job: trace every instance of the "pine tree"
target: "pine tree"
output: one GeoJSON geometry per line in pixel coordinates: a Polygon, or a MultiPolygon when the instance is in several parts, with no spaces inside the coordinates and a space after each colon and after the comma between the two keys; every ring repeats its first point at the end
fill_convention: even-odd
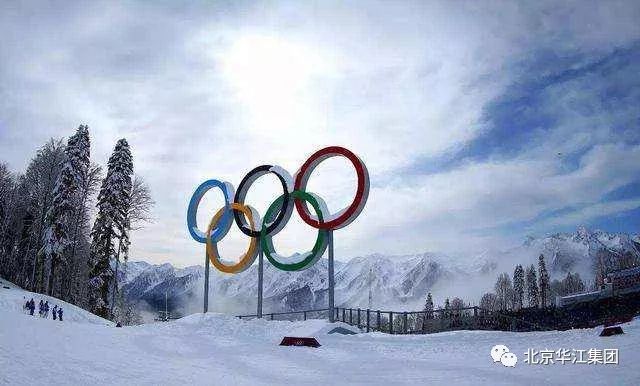
{"type": "Polygon", "coordinates": [[[527,298],[529,307],[538,307],[539,304],[538,299],[538,285],[535,267],[532,265],[527,269],[526,278],[526,284],[527,298]]]}
{"type": "Polygon", "coordinates": [[[70,252],[69,261],[74,264],[77,264],[76,257],[81,239],[81,229],[86,216],[86,204],[92,189],[91,183],[90,156],[90,139],[87,125],[80,125],[75,135],[76,137],[75,150],[73,158],[75,177],[78,184],[78,190],[74,202],[74,212],[69,242],[70,246],[70,252]]]}
{"type": "Polygon", "coordinates": [[[420,315],[418,320],[422,320],[422,328],[423,332],[426,332],[427,324],[426,320],[430,320],[434,318],[434,312],[433,314],[434,306],[432,296],[430,292],[427,295],[424,308],[424,313],[420,315]]]}
{"type": "MultiPolygon", "coordinates": [[[[91,247],[90,294],[90,304],[92,312],[103,317],[109,317],[111,313],[108,296],[111,285],[115,283],[120,252],[127,260],[127,255],[129,243],[128,233],[130,225],[129,216],[133,168],[132,158],[128,143],[125,139],[121,139],[117,143],[108,163],[107,173],[98,196],[98,212],[91,235],[92,239],[91,247]],[[115,276],[111,266],[112,260],[116,268],[115,276]]],[[[114,299],[117,288],[113,287],[114,299]]]]}
{"type": "Polygon", "coordinates": [[[91,212],[89,205],[90,200],[99,185],[102,167],[90,164],[90,144],[88,128],[85,124],[78,129],[78,178],[80,182],[80,187],[73,202],[75,207],[73,220],[71,228],[68,264],[65,275],[72,280],[65,280],[65,284],[62,289],[65,300],[87,307],[86,300],[87,296],[86,292],[88,280],[88,274],[90,243],[90,234],[91,228],[90,224],[91,212]]]}
{"type": "Polygon", "coordinates": [[[550,280],[549,275],[547,271],[543,255],[541,254],[539,257],[538,266],[538,270],[539,284],[540,288],[539,291],[540,299],[540,303],[542,308],[546,308],[549,304],[550,284],[550,280]]]}
{"type": "Polygon", "coordinates": [[[516,310],[522,308],[524,303],[524,270],[522,266],[518,264],[514,271],[513,279],[514,299],[514,307],[516,310]]]}
{"type": "Polygon", "coordinates": [[[450,302],[449,298],[446,298],[444,306],[444,312],[443,314],[445,318],[449,318],[450,316],[450,311],[451,309],[450,302]]]}
{"type": "Polygon", "coordinates": [[[432,294],[428,293],[425,304],[424,311],[426,311],[426,318],[428,319],[432,319],[433,317],[434,304],[433,303],[432,294]]]}
{"type": "Polygon", "coordinates": [[[42,252],[48,269],[47,294],[53,294],[55,282],[60,270],[60,265],[65,266],[67,262],[67,249],[74,240],[75,236],[72,227],[76,212],[78,211],[76,195],[82,185],[89,163],[89,146],[88,129],[86,125],[81,125],[74,135],[70,137],[65,148],[65,159],[53,192],[53,199],[51,207],[48,211],[45,220],[45,228],[42,252]]]}

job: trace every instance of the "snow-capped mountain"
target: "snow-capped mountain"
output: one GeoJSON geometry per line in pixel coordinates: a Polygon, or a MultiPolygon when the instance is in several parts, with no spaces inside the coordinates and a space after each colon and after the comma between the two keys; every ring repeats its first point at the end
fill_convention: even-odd
{"type": "Polygon", "coordinates": [[[372,308],[412,308],[423,302],[426,295],[439,281],[453,277],[454,273],[444,266],[449,259],[445,256],[426,253],[418,255],[396,256],[387,256],[378,254],[353,258],[336,273],[336,296],[340,303],[351,307],[372,308]]]}
{"type": "Polygon", "coordinates": [[[497,255],[497,259],[488,258],[484,260],[488,271],[504,270],[512,273],[514,261],[523,264],[537,264],[538,255],[544,255],[552,277],[560,278],[568,272],[578,272],[584,278],[588,280],[593,279],[595,272],[603,266],[604,271],[619,269],[626,263],[635,261],[640,263],[640,237],[637,235],[621,233],[611,233],[599,230],[591,231],[584,227],[580,227],[573,233],[557,233],[541,238],[528,237],[522,245],[497,255]],[[508,263],[506,268],[504,262],[508,263]],[[511,266],[511,271],[507,268],[511,266]]]}
{"type": "MultiPolygon", "coordinates": [[[[443,268],[440,257],[430,254],[408,256],[395,256],[373,255],[355,258],[346,263],[336,261],[336,304],[357,307],[389,307],[401,305],[412,309],[413,303],[422,303],[426,292],[439,281],[453,275],[443,268]]],[[[146,303],[154,309],[164,306],[165,292],[170,307],[183,314],[201,310],[204,273],[202,265],[178,269],[167,263],[160,265],[151,265],[145,262],[131,262],[127,268],[124,290],[130,300],[146,303]]],[[[280,271],[267,262],[264,267],[264,309],[270,311],[300,310],[327,307],[327,259],[321,259],[313,266],[303,271],[293,272],[280,271]]],[[[254,313],[256,303],[257,283],[257,263],[238,275],[221,274],[212,268],[210,272],[210,308],[237,313],[254,313]]]]}
{"type": "MultiPolygon", "coordinates": [[[[640,238],[636,235],[590,231],[582,227],[573,233],[560,233],[541,238],[529,237],[521,246],[498,253],[484,252],[472,260],[429,253],[415,255],[395,256],[377,254],[353,258],[345,263],[336,260],[336,304],[352,307],[404,310],[420,309],[427,292],[433,292],[435,304],[441,304],[445,297],[459,296],[468,301],[477,301],[483,292],[491,290],[499,272],[512,273],[516,264],[537,264],[538,255],[544,255],[553,278],[560,278],[568,272],[579,272],[587,281],[592,279],[598,262],[602,260],[608,269],[615,269],[622,259],[634,259],[640,262],[640,238]]],[[[181,315],[202,310],[204,269],[201,265],[178,269],[169,264],[155,265],[140,261],[128,263],[123,288],[129,299],[155,310],[164,306],[166,293],[169,308],[181,315]]],[[[318,263],[306,270],[295,272],[280,271],[267,262],[264,266],[264,311],[269,312],[323,308],[327,305],[327,259],[320,259],[318,263]]],[[[257,285],[257,263],[238,275],[221,274],[212,267],[210,273],[210,309],[240,314],[255,312],[257,285]]]]}

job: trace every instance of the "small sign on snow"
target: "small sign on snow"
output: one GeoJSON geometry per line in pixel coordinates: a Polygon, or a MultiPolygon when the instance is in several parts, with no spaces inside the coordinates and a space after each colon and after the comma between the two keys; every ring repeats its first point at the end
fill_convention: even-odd
{"type": "Polygon", "coordinates": [[[312,347],[316,348],[321,346],[315,338],[311,337],[291,337],[285,336],[282,340],[280,344],[282,346],[303,346],[312,347]]]}

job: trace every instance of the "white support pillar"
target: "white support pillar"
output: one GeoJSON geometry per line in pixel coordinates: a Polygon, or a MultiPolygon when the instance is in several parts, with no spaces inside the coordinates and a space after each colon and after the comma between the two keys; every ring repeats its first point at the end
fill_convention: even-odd
{"type": "Polygon", "coordinates": [[[263,271],[264,267],[263,256],[263,252],[261,248],[259,253],[258,268],[258,292],[257,297],[258,295],[257,302],[257,318],[262,318],[263,304],[263,271]]]}
{"type": "Polygon", "coordinates": [[[334,323],[335,319],[334,312],[335,312],[334,297],[334,289],[335,285],[334,276],[334,252],[333,235],[333,231],[329,229],[328,234],[328,246],[329,250],[328,259],[328,303],[329,321],[334,323]]]}
{"type": "Polygon", "coordinates": [[[209,261],[206,251],[205,254],[205,264],[204,262],[205,268],[204,289],[204,298],[203,313],[207,313],[208,311],[208,307],[209,303],[208,299],[209,291],[209,261]]]}

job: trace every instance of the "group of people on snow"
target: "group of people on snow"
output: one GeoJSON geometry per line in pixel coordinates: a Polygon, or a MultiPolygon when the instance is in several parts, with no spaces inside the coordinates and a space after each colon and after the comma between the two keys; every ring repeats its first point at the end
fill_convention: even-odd
{"type": "MultiPolygon", "coordinates": [[[[50,307],[48,301],[40,300],[38,308],[39,308],[39,316],[44,318],[48,318],[50,307]]],[[[63,322],[63,312],[62,308],[55,305],[52,310],[53,321],[57,319],[63,322]]],[[[30,315],[33,316],[35,311],[35,302],[33,298],[32,298],[24,304],[23,309],[29,312],[30,315]]]]}

